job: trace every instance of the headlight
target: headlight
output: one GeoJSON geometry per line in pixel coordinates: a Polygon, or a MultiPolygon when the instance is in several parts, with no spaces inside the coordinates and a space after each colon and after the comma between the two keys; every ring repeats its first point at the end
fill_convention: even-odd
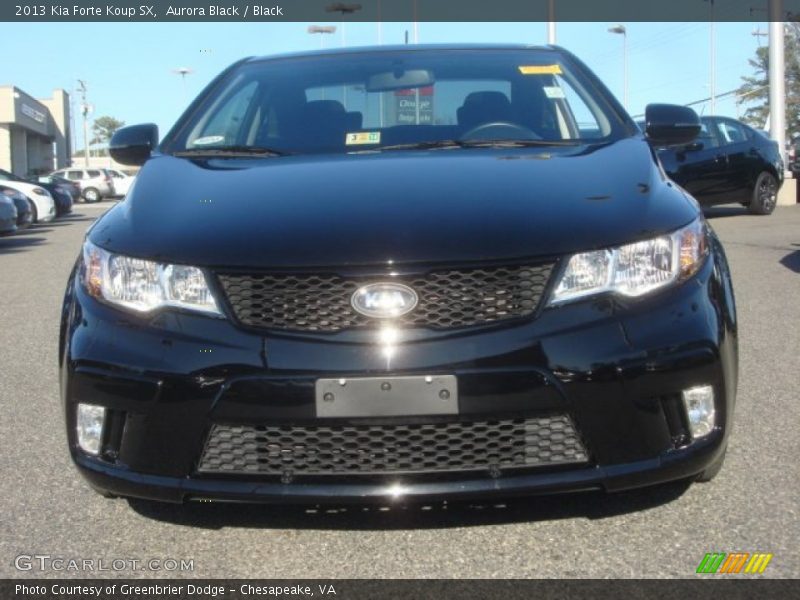
{"type": "Polygon", "coordinates": [[[702,218],[673,233],[615,248],[572,255],[548,303],[555,304],[605,292],[611,292],[630,297],[640,296],[682,280],[696,273],[708,253],[706,225],[702,218]]]}
{"type": "Polygon", "coordinates": [[[32,189],[32,192],[37,195],[43,196],[47,196],[48,192],[44,189],[42,188],[36,187],[32,189]]]}
{"type": "Polygon", "coordinates": [[[196,267],[164,264],[110,253],[94,245],[87,240],[84,244],[82,281],[88,293],[94,297],[139,312],[147,312],[166,307],[175,307],[217,315],[221,314],[202,271],[196,267]]]}

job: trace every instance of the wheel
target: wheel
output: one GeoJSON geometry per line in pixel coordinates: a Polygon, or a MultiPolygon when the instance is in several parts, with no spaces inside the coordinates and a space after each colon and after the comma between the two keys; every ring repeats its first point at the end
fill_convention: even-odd
{"type": "Polygon", "coordinates": [[[766,172],[762,172],[757,179],[753,192],[753,196],[749,205],[749,209],[751,213],[761,215],[769,215],[774,211],[777,201],[778,185],[774,176],[766,172]]]}
{"type": "Polygon", "coordinates": [[[100,201],[101,198],[98,190],[94,188],[87,188],[83,193],[84,200],[88,203],[92,203],[100,201]]]}
{"type": "Polygon", "coordinates": [[[721,470],[725,461],[727,449],[727,444],[721,454],[717,459],[696,477],[696,481],[701,482],[709,482],[717,476],[721,470]]]}
{"type": "Polygon", "coordinates": [[[36,205],[34,201],[28,200],[31,210],[31,224],[37,223],[38,221],[38,210],[36,205]]]}

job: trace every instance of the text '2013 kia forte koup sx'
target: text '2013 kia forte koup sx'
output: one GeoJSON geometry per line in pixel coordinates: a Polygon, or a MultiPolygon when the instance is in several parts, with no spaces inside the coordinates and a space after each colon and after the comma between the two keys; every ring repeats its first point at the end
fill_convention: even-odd
{"type": "Polygon", "coordinates": [[[650,105],[644,135],[602,83],[575,57],[558,47],[415,46],[343,50],[240,60],[212,81],[159,144],[155,125],[124,127],[112,139],[112,154],[119,162],[143,165],[130,193],[91,227],[66,289],[60,341],[61,382],[69,449],[81,473],[101,493],[173,501],[218,499],[287,502],[435,500],[596,489],[613,491],[679,479],[711,479],[723,465],[737,382],[737,325],[730,275],[722,247],[693,198],[666,177],[652,148],[689,142],[699,131],[697,115],[683,106],[650,105]]]}

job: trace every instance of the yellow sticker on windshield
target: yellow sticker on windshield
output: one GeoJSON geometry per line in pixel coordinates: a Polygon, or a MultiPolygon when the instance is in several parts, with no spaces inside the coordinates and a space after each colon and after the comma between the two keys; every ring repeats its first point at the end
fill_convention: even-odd
{"type": "Polygon", "coordinates": [[[381,135],[380,132],[355,132],[355,133],[346,133],[346,145],[356,145],[375,144],[379,144],[381,135]]]}
{"type": "Polygon", "coordinates": [[[561,75],[562,71],[560,65],[556,64],[551,65],[534,65],[520,66],[518,67],[521,74],[526,75],[553,74],[561,75]]]}

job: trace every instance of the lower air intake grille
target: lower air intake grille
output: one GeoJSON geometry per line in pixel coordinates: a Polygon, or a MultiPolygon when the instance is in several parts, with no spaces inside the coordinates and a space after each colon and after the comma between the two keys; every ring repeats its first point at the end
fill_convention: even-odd
{"type": "Polygon", "coordinates": [[[198,468],[200,473],[219,473],[273,475],[375,474],[409,472],[445,472],[574,464],[588,461],[587,453],[569,417],[564,415],[502,420],[419,424],[294,426],[290,425],[248,426],[213,425],[198,468]]]}

